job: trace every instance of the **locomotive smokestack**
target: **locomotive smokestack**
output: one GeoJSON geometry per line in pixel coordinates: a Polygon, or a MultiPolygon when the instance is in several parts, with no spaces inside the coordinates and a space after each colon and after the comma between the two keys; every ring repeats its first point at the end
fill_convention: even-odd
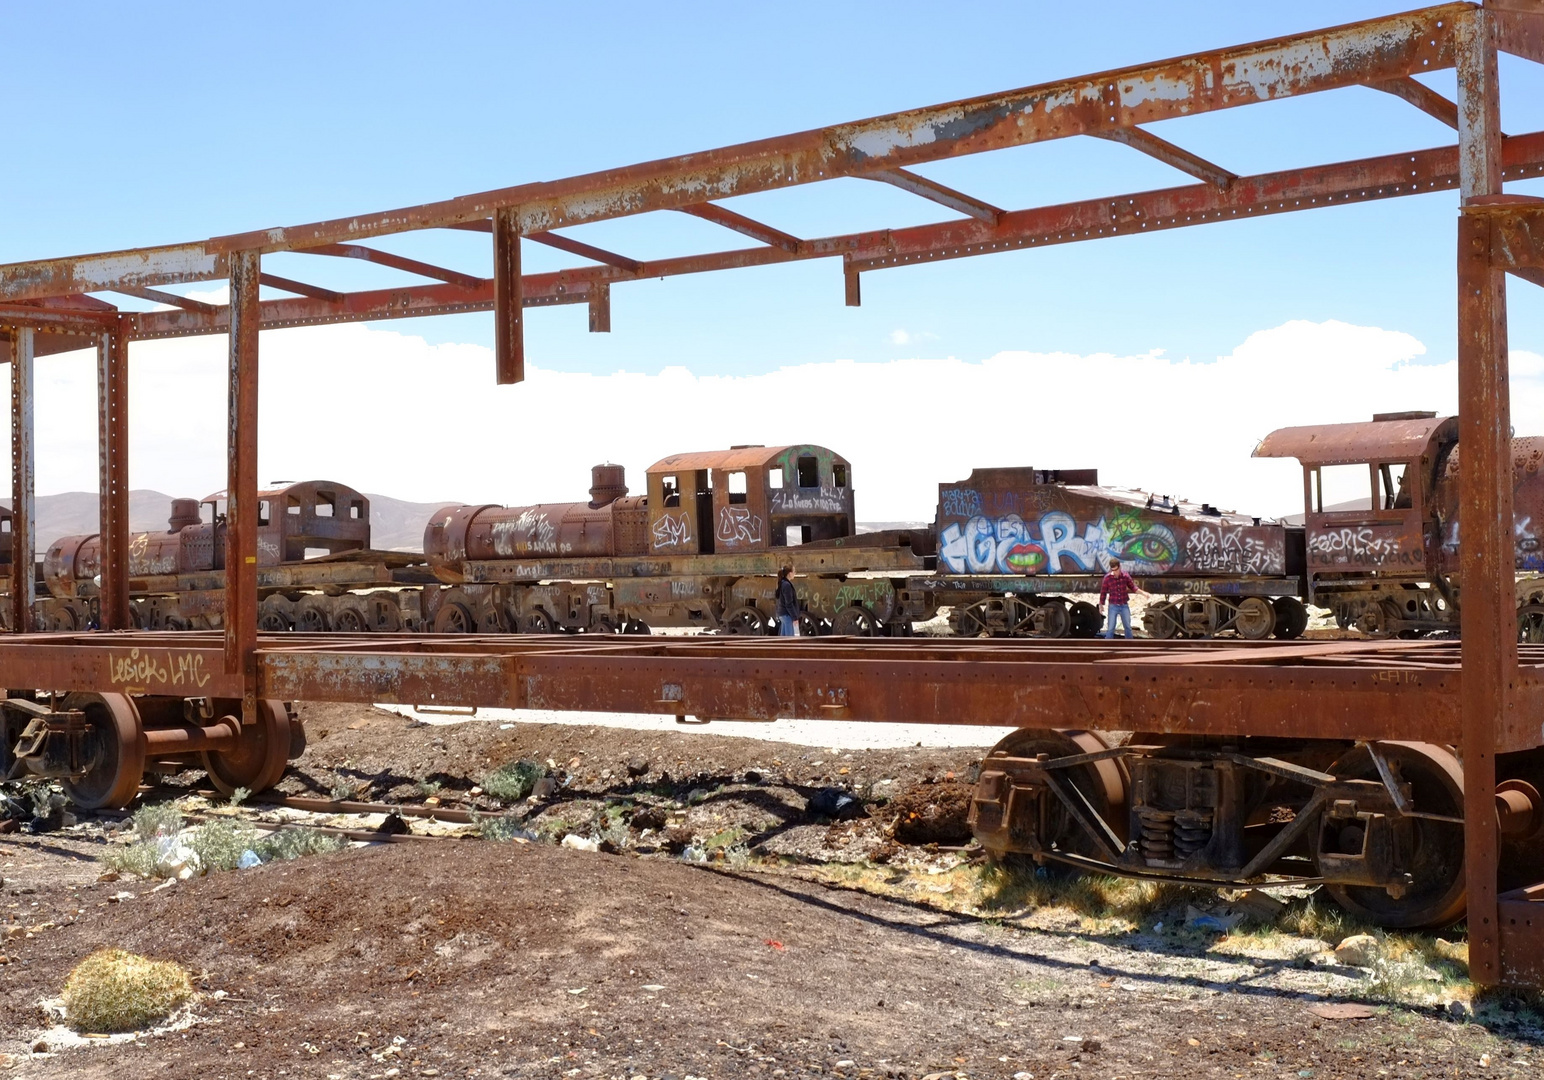
{"type": "Polygon", "coordinates": [[[592,485],[589,491],[591,498],[589,508],[596,509],[604,507],[619,498],[627,495],[628,489],[625,479],[625,470],[623,466],[606,463],[597,465],[592,468],[592,485]]]}
{"type": "Polygon", "coordinates": [[[196,499],[173,499],[171,505],[171,515],[168,521],[169,531],[175,533],[188,526],[200,523],[199,504],[196,499]]]}

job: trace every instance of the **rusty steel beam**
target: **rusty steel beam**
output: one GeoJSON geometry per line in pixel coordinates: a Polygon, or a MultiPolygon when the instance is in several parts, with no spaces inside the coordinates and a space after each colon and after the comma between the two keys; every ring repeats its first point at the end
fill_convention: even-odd
{"type": "Polygon", "coordinates": [[[469,288],[476,288],[484,279],[454,270],[357,244],[335,243],[307,247],[299,250],[303,254],[339,257],[357,259],[469,288]]]}
{"type": "Polygon", "coordinates": [[[502,210],[493,215],[495,344],[496,364],[496,382],[501,385],[514,384],[524,379],[523,311],[521,255],[521,234],[516,214],[502,210]]]}
{"type": "Polygon", "coordinates": [[[1497,46],[1500,50],[1544,65],[1544,6],[1525,0],[1516,0],[1512,3],[1498,4],[1491,0],[1486,7],[1491,10],[1497,46]]]}
{"type": "Polygon", "coordinates": [[[265,286],[324,301],[332,305],[343,304],[346,294],[337,291],[268,273],[261,273],[260,284],[265,286]]]}
{"type": "Polygon", "coordinates": [[[158,303],[208,315],[218,312],[221,306],[147,287],[124,286],[111,291],[158,303]]]}
{"type": "Polygon", "coordinates": [[[117,289],[121,286],[151,286],[218,279],[225,276],[227,267],[225,254],[211,250],[207,242],[199,242],[19,263],[0,267],[0,301],[55,296],[117,289]]]}
{"type": "MultiPolygon", "coordinates": [[[[852,234],[767,246],[656,260],[648,263],[648,276],[661,278],[817,258],[844,257],[849,278],[862,271],[935,260],[971,256],[1420,194],[1458,185],[1457,147],[1452,146],[1239,178],[1225,192],[1207,183],[1005,213],[996,229],[974,220],[852,234]]],[[[473,290],[441,284],[345,294],[340,307],[290,300],[263,302],[263,326],[272,328],[491,310],[493,287],[486,281],[473,290]]],[[[524,306],[586,302],[591,286],[632,279],[633,274],[603,265],[522,277],[524,306]]],[[[205,319],[182,311],[131,314],[135,336],[148,338],[219,332],[225,327],[222,314],[205,319]]],[[[1507,179],[1544,175],[1544,132],[1513,136],[1503,145],[1507,179]]],[[[849,279],[849,300],[857,298],[849,279]]]]}
{"type": "Polygon", "coordinates": [[[230,257],[229,371],[225,615],[223,672],[243,679],[243,722],[256,723],[255,658],[257,623],[258,402],[260,254],[250,250],[230,257]]]}
{"type": "Polygon", "coordinates": [[[126,327],[100,337],[98,345],[99,497],[100,569],[99,604],[100,628],[106,630],[133,629],[129,597],[128,550],[129,546],[128,411],[128,340],[126,327]]]}
{"type": "Polygon", "coordinates": [[[644,264],[628,257],[550,232],[528,234],[525,238],[565,252],[618,268],[636,275],[644,273],[644,264]]]}
{"type": "Polygon", "coordinates": [[[1141,128],[1131,127],[1090,133],[1095,136],[1131,147],[1161,162],[1219,188],[1225,188],[1239,178],[1236,174],[1141,128]]]}
{"type": "Polygon", "coordinates": [[[24,633],[33,629],[33,609],[35,598],[35,522],[34,339],[36,332],[31,326],[16,326],[11,331],[12,359],[10,367],[11,409],[11,526],[12,559],[10,589],[10,624],[14,631],[24,633]]]}
{"type": "Polygon", "coordinates": [[[804,241],[787,233],[713,203],[703,203],[674,208],[681,212],[708,221],[757,240],[767,245],[780,248],[791,254],[799,254],[805,246],[804,241]]]}
{"type": "Polygon", "coordinates": [[[887,183],[911,194],[924,198],[993,226],[997,224],[1004,211],[998,207],[915,173],[902,169],[887,169],[863,174],[862,178],[887,183]]]}
{"type": "Polygon", "coordinates": [[[1456,103],[1409,76],[1389,80],[1367,83],[1369,87],[1397,97],[1425,112],[1450,127],[1458,129],[1458,107],[1456,103]]]}
{"type": "Polygon", "coordinates": [[[589,331],[593,333],[610,333],[611,327],[610,284],[601,283],[592,286],[589,291],[588,303],[589,331]]]}
{"type": "MultiPolygon", "coordinates": [[[[1464,539],[1460,550],[1462,661],[1461,696],[1464,828],[1471,980],[1480,985],[1497,985],[1502,973],[1497,892],[1498,840],[1494,816],[1497,747],[1525,720],[1518,710],[1518,653],[1513,550],[1515,545],[1505,283],[1504,271],[1493,264],[1493,220],[1480,210],[1486,201],[1502,194],[1503,170],[1496,49],[1490,15],[1482,10],[1462,24],[1457,49],[1460,192],[1464,207],[1458,230],[1458,361],[1459,441],[1465,448],[1458,492],[1464,539]]],[[[1529,713],[1525,724],[1537,736],[1537,717],[1529,713]]]]}
{"type": "MultiPolygon", "coordinates": [[[[495,210],[513,210],[522,234],[708,201],[1109,129],[1127,127],[1452,66],[1454,28],[1474,13],[1470,5],[1449,4],[1332,28],[880,116],[865,120],[554,181],[527,184],[377,213],[215,238],[207,243],[212,252],[257,248],[270,252],[489,218],[495,210]]],[[[0,298],[14,294],[6,268],[0,267],[0,298]]]]}

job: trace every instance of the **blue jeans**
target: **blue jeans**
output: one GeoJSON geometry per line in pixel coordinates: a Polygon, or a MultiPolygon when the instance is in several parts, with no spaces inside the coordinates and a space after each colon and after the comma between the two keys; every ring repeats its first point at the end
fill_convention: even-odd
{"type": "Polygon", "coordinates": [[[1131,627],[1131,617],[1129,604],[1118,604],[1110,603],[1108,606],[1107,625],[1103,635],[1106,640],[1114,636],[1117,618],[1122,622],[1124,631],[1124,637],[1128,639],[1134,638],[1131,627]]]}
{"type": "Polygon", "coordinates": [[[799,636],[799,630],[798,621],[794,616],[782,615],[779,618],[779,636],[799,636]]]}

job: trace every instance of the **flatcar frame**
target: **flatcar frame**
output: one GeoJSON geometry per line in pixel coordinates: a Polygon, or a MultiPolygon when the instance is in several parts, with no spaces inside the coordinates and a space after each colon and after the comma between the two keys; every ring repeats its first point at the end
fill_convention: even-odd
{"type": "Polygon", "coordinates": [[[105,633],[67,638],[21,633],[0,643],[0,684],[191,697],[240,696],[247,725],[267,698],[496,704],[708,714],[837,716],[853,719],[1045,723],[1052,716],[1161,731],[1290,732],[1360,739],[1417,736],[1456,745],[1463,753],[1471,972],[1476,983],[1544,985],[1544,885],[1497,898],[1494,755],[1542,744],[1544,653],[1515,643],[1505,273],[1544,285],[1544,200],[1504,194],[1503,179],[1544,175],[1544,131],[1501,138],[1497,51],[1544,63],[1544,4],[1531,0],[1441,6],[583,176],[492,191],[415,207],[161,247],[0,266],[0,319],[12,368],[13,626],[30,630],[34,549],[32,392],[35,356],[97,347],[105,633]],[[847,304],[861,303],[860,274],[887,267],[1404,195],[1458,187],[1458,363],[1464,594],[1462,644],[1393,642],[1350,646],[1178,643],[1114,650],[1088,643],[971,644],[722,642],[429,640],[424,638],[260,639],[256,627],[258,333],[267,328],[493,309],[498,382],[522,379],[524,306],[585,302],[592,330],[610,330],[609,289],[616,282],[810,258],[841,258],[847,304]],[[130,633],[127,588],[127,365],[130,340],[207,333],[229,334],[229,618],[220,637],[130,633]],[[1147,132],[1141,123],[1354,85],[1386,90],[1458,129],[1457,146],[1242,177],[1147,132]],[[1078,134],[1116,140],[1198,177],[1196,185],[1010,212],[909,171],[914,164],[1078,134]],[[891,184],[964,216],[932,225],[805,240],[715,204],[713,199],[850,176],[891,184]],[[757,247],[644,263],[552,230],[661,209],[687,212],[754,238],[757,247]],[[439,281],[354,294],[263,274],[262,255],[279,250],[368,259],[439,281]],[[430,266],[358,243],[371,237],[424,228],[461,228],[492,234],[491,278],[430,266]],[[595,265],[534,276],[521,272],[523,238],[583,255],[595,265]],[[160,284],[229,279],[231,303],[211,305],[158,291],[160,284]],[[91,294],[105,290],[169,302],[172,311],[127,314],[91,294]],[[1456,67],[1458,98],[1451,102],[1411,76],[1456,67]],[[296,297],[261,301],[262,284],[296,297]]]}

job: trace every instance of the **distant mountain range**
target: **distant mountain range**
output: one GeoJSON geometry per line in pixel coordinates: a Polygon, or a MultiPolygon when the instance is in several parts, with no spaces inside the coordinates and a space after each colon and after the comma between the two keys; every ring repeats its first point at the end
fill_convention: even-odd
{"type": "MultiPolygon", "coordinates": [[[[383,496],[366,494],[370,501],[373,548],[421,552],[424,527],[431,514],[451,500],[438,503],[412,503],[383,496]]],[[[53,540],[63,536],[96,533],[99,528],[99,502],[97,492],[68,492],[59,494],[38,496],[36,500],[36,537],[39,557],[53,540]]],[[[160,531],[167,528],[172,497],[158,491],[141,489],[129,492],[130,532],[160,531]]],[[[8,498],[0,504],[9,507],[8,498]]]]}

